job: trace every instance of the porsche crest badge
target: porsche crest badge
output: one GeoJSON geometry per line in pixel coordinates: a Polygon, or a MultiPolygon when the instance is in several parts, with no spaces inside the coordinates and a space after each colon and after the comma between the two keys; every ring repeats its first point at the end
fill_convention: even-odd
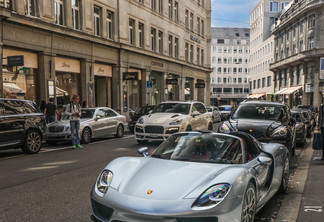
{"type": "Polygon", "coordinates": [[[148,195],[152,194],[153,191],[152,190],[148,190],[147,193],[148,195]]]}

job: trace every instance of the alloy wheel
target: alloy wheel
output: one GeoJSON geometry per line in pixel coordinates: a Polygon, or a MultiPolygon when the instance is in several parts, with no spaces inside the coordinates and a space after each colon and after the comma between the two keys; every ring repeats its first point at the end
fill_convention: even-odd
{"type": "Polygon", "coordinates": [[[242,222],[253,222],[254,220],[255,213],[256,197],[255,189],[253,184],[251,183],[249,183],[248,188],[244,196],[242,211],[242,222]]]}
{"type": "Polygon", "coordinates": [[[82,133],[82,141],[86,144],[90,143],[91,139],[91,133],[89,129],[87,128],[85,128],[82,133]]]}

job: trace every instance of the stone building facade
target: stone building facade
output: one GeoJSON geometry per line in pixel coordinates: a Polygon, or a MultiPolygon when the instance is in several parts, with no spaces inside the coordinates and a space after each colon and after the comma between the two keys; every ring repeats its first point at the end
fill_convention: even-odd
{"type": "Polygon", "coordinates": [[[108,106],[126,114],[130,110],[146,104],[156,104],[166,100],[199,100],[209,104],[210,90],[210,33],[211,5],[210,0],[185,1],[181,0],[29,0],[0,0],[0,24],[1,36],[0,40],[2,68],[0,72],[0,92],[4,97],[22,98],[32,100],[39,104],[43,100],[48,101],[49,97],[54,97],[59,107],[68,102],[73,94],[79,94],[81,101],[86,101],[89,106],[108,106]],[[7,57],[24,55],[24,66],[9,66],[7,57]]]}
{"type": "Polygon", "coordinates": [[[272,32],[275,37],[275,61],[270,67],[274,74],[274,88],[276,93],[282,95],[281,101],[287,103],[292,107],[301,104],[308,104],[318,106],[322,103],[324,80],[324,2],[320,0],[294,0],[287,8],[278,19],[272,32]]]}

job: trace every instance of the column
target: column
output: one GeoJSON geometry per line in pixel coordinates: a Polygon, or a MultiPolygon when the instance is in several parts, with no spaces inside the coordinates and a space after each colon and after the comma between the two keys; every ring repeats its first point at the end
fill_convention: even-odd
{"type": "Polygon", "coordinates": [[[314,90],[313,105],[319,107],[322,103],[322,94],[320,93],[319,86],[320,82],[319,78],[320,68],[320,58],[315,58],[314,63],[315,67],[314,68],[314,90]]]}
{"type": "Polygon", "coordinates": [[[168,99],[167,94],[165,94],[166,84],[167,73],[164,72],[161,77],[161,81],[160,92],[160,96],[161,102],[169,100],[168,99]]]}
{"type": "Polygon", "coordinates": [[[120,103],[121,97],[121,91],[122,78],[120,73],[119,66],[115,65],[114,65],[112,69],[112,93],[113,91],[112,100],[112,108],[115,110],[120,113],[121,111],[120,103]]]}
{"type": "Polygon", "coordinates": [[[54,87],[55,85],[55,56],[50,53],[46,52],[42,52],[38,54],[38,75],[39,85],[36,89],[36,97],[39,101],[43,100],[47,102],[48,102],[49,98],[49,93],[48,88],[49,90],[48,81],[50,80],[54,81],[54,87]]]}
{"type": "Polygon", "coordinates": [[[80,63],[80,73],[81,85],[81,89],[80,102],[85,101],[86,101],[88,106],[91,107],[95,107],[95,92],[94,79],[93,64],[91,60],[90,59],[88,60],[82,60],[80,63]]]}
{"type": "Polygon", "coordinates": [[[146,85],[147,81],[150,81],[150,71],[148,70],[142,70],[142,79],[141,83],[142,81],[141,87],[142,89],[141,94],[140,96],[142,97],[141,104],[139,105],[143,106],[147,104],[149,104],[151,105],[150,97],[151,97],[150,93],[147,92],[147,87],[146,85]]]}

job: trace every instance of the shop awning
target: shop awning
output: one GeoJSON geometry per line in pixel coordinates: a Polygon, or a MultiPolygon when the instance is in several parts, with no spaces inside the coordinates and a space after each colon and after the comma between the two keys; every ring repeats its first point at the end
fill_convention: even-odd
{"type": "Polygon", "coordinates": [[[257,99],[265,95],[265,93],[261,93],[257,94],[252,94],[247,97],[247,98],[252,99],[257,99]]]}
{"type": "Polygon", "coordinates": [[[4,90],[8,92],[9,93],[25,93],[25,91],[24,91],[14,83],[3,83],[4,90]]]}
{"type": "Polygon", "coordinates": [[[290,88],[284,88],[275,93],[276,95],[281,94],[285,94],[285,92],[290,88]]]}
{"type": "Polygon", "coordinates": [[[58,87],[56,87],[56,96],[63,96],[68,95],[68,92],[58,87]]]}
{"type": "Polygon", "coordinates": [[[274,94],[284,94],[286,95],[291,94],[298,90],[302,88],[302,86],[298,86],[294,87],[284,88],[274,94]]]}
{"type": "Polygon", "coordinates": [[[291,94],[298,90],[302,88],[302,86],[298,86],[294,87],[291,87],[286,90],[288,91],[285,91],[285,94],[291,94]]]}

